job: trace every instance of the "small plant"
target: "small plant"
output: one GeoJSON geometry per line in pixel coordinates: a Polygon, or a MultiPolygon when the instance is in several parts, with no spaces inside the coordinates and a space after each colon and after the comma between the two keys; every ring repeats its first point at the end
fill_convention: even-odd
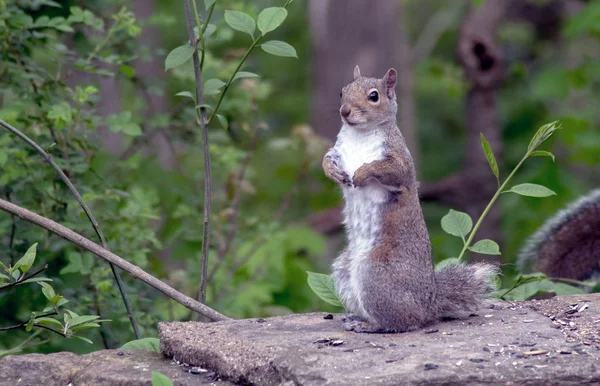
{"type": "MultiPolygon", "coordinates": [[[[0,291],[7,290],[13,287],[28,284],[36,283],[40,286],[41,292],[51,305],[40,311],[32,311],[29,319],[18,324],[0,328],[0,332],[24,328],[28,332],[37,329],[50,331],[65,338],[76,338],[92,344],[92,340],[77,334],[79,331],[91,328],[100,327],[99,323],[107,321],[95,315],[80,315],[64,307],[69,301],[57,293],[49,283],[53,279],[37,276],[48,268],[47,264],[40,269],[29,273],[35,262],[37,251],[37,243],[34,243],[27,251],[14,265],[6,265],[0,261],[0,291]],[[62,316],[62,321],[56,318],[62,316]]],[[[16,353],[29,346],[29,342],[33,337],[38,335],[41,331],[36,331],[34,335],[16,347],[5,351],[0,351],[0,356],[16,353]]]]}
{"type": "Polygon", "coordinates": [[[539,146],[554,134],[560,127],[559,122],[553,122],[540,127],[530,142],[526,153],[504,181],[500,183],[498,166],[490,145],[481,133],[482,146],[491,169],[498,183],[498,189],[484,210],[474,227],[472,220],[468,214],[451,209],[447,215],[442,218],[441,223],[442,229],[449,234],[463,239],[463,247],[457,258],[452,258],[444,260],[438,264],[437,269],[441,266],[461,262],[468,250],[479,254],[500,255],[499,245],[493,240],[483,239],[472,244],[475,235],[489,211],[501,194],[512,193],[532,197],[546,197],[557,194],[551,190],[541,185],[529,183],[514,185],[511,189],[506,189],[510,181],[525,161],[532,157],[543,156],[555,159],[554,155],[548,151],[536,150],[539,146]]]}

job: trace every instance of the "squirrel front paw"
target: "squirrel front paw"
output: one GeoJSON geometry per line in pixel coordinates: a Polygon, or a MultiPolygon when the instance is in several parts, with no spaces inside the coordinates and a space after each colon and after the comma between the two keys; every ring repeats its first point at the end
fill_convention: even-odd
{"type": "Polygon", "coordinates": [[[339,166],[339,157],[335,157],[335,155],[329,153],[324,156],[323,162],[323,168],[326,176],[334,182],[338,184],[348,186],[352,186],[350,178],[346,172],[342,170],[339,166]]]}
{"type": "Polygon", "coordinates": [[[367,171],[366,167],[363,165],[356,170],[353,177],[352,176],[352,180],[354,187],[361,187],[367,185],[368,181],[371,177],[371,176],[367,171]]]}

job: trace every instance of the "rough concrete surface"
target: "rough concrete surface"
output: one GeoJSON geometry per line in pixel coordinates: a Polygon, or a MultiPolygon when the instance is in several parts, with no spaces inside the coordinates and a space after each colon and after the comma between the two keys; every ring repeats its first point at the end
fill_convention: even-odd
{"type": "Polygon", "coordinates": [[[221,386],[230,385],[232,383],[215,381],[216,376],[213,372],[195,371],[199,374],[192,374],[189,367],[180,366],[152,351],[134,350],[103,350],[80,356],[66,352],[51,354],[35,354],[8,356],[0,359],[0,386],[33,385],[53,386],[57,385],[88,386],[126,386],[151,385],[151,373],[155,371],[160,372],[169,377],[175,385],[187,386],[208,384],[221,386]]]}
{"type": "Polygon", "coordinates": [[[340,314],[330,319],[323,313],[303,314],[263,319],[253,319],[204,324],[191,322],[159,323],[160,347],[164,355],[186,363],[211,369],[224,378],[237,383],[263,385],[385,385],[411,384],[434,385],[442,384],[575,385],[600,383],[600,295],[576,295],[529,302],[510,303],[495,301],[487,303],[478,313],[467,319],[439,323],[423,330],[400,334],[360,334],[342,331],[340,314]]]}

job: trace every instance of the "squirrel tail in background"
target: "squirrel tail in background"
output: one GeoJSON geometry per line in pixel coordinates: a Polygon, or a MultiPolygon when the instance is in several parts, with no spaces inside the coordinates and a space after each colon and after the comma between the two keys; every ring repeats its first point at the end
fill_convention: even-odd
{"type": "Polygon", "coordinates": [[[587,280],[600,272],[600,189],[596,189],[583,196],[560,211],[544,223],[529,239],[518,255],[517,266],[522,272],[541,272],[550,277],[557,277],[578,280],[587,280]]]}
{"type": "Polygon", "coordinates": [[[437,314],[440,318],[460,318],[465,317],[477,310],[481,302],[483,296],[491,292],[496,289],[496,284],[495,279],[499,272],[499,268],[491,264],[481,263],[473,264],[460,264],[448,266],[435,273],[437,288],[437,296],[436,300],[437,314]]]}

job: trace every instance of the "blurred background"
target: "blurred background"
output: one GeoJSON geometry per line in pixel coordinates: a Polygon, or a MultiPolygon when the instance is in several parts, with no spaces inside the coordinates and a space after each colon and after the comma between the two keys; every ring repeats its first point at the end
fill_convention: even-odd
{"type": "MultiPolygon", "coordinates": [[[[287,20],[268,37],[292,44],[299,58],[272,56],[257,48],[241,69],[261,76],[235,81],[219,109],[228,125],[214,121],[209,128],[213,199],[207,304],[232,318],[259,317],[320,310],[340,311],[317,298],[306,284],[306,270],[325,273],[344,241],[340,210],[341,193],[323,174],[320,161],[339,131],[339,92],[351,79],[356,63],[364,76],[381,77],[390,66],[398,71],[399,126],[416,161],[424,210],[436,261],[459,254],[461,242],[441,231],[440,220],[451,207],[478,218],[498,186],[481,149],[480,133],[486,134],[498,161],[504,179],[522,157],[533,134],[543,124],[560,119],[564,127],[543,148],[556,154],[556,162],[541,156],[526,162],[514,181],[545,184],[558,195],[542,199],[503,195],[484,223],[478,236],[498,241],[502,256],[487,256],[501,262],[505,281],[515,276],[515,258],[525,239],[562,206],[600,185],[600,49],[600,1],[566,0],[297,0],[289,5],[287,20]]],[[[37,141],[69,175],[95,214],[112,251],[195,298],[199,282],[204,180],[201,134],[190,99],[174,94],[195,89],[192,61],[165,72],[166,54],[188,41],[182,0],[102,0],[78,1],[10,0],[0,3],[0,116],[37,141]]],[[[46,274],[78,312],[98,314],[113,321],[89,334],[94,345],[49,336],[51,342],[34,350],[86,352],[104,347],[117,347],[134,337],[107,264],[90,254],[30,224],[0,212],[0,262],[12,263],[38,241],[37,264],[49,263],[46,274]]],[[[0,132],[0,195],[97,241],[88,220],[55,173],[11,133],[0,132]]],[[[227,26],[222,15],[225,9],[241,10],[255,18],[264,7],[284,5],[274,1],[217,0],[211,22],[217,29],[207,38],[203,78],[227,80],[252,42],[249,36],[227,26]]],[[[127,276],[126,283],[144,336],[155,336],[157,321],[193,319],[191,312],[127,276]]],[[[27,320],[30,311],[43,308],[46,300],[36,287],[0,292],[0,326],[27,320]]],[[[27,333],[16,331],[0,339],[5,349],[22,340],[27,333]]],[[[207,104],[214,106],[220,95],[206,95],[207,104]]],[[[201,17],[206,17],[205,5],[198,1],[201,17]]]]}

